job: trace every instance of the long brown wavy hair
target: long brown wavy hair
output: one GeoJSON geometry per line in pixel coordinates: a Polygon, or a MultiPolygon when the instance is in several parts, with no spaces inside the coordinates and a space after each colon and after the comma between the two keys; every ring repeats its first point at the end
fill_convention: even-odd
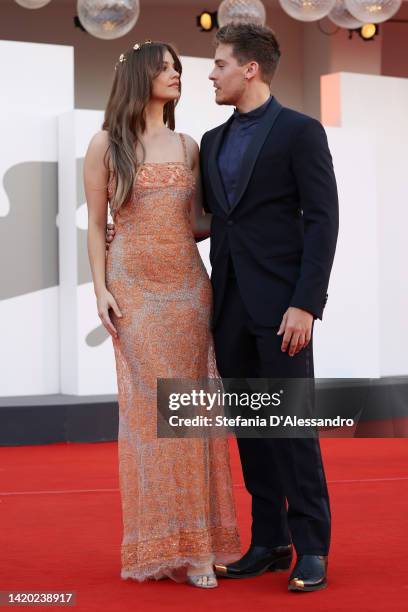
{"type": "MultiPolygon", "coordinates": [[[[133,189],[137,168],[136,150],[139,142],[145,154],[140,137],[146,129],[145,109],[151,98],[153,79],[162,71],[164,54],[168,50],[173,58],[176,70],[181,76],[182,68],[180,60],[172,45],[162,42],[145,42],[137,50],[131,48],[121,55],[122,61],[117,61],[114,78],[104,117],[102,129],[107,131],[109,136],[109,145],[105,157],[105,164],[108,168],[106,157],[110,157],[111,167],[115,181],[115,185],[110,204],[112,217],[130,197],[133,189]]],[[[171,100],[164,105],[163,114],[164,123],[169,129],[174,130],[175,126],[174,110],[178,100],[171,100]]]]}

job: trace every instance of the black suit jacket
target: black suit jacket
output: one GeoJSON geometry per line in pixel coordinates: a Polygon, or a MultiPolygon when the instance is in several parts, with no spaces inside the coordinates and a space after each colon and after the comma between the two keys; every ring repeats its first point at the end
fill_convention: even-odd
{"type": "Polygon", "coordinates": [[[233,261],[239,289],[245,305],[252,318],[261,325],[278,326],[286,309],[293,306],[306,310],[321,320],[327,297],[327,289],[338,235],[338,199],[336,182],[325,130],[319,121],[283,106],[274,97],[262,118],[244,157],[234,200],[229,208],[218,166],[217,159],[224,132],[231,120],[204,134],[201,143],[201,172],[206,210],[212,213],[210,257],[214,298],[213,327],[216,323],[222,304],[227,279],[229,254],[233,261]]]}

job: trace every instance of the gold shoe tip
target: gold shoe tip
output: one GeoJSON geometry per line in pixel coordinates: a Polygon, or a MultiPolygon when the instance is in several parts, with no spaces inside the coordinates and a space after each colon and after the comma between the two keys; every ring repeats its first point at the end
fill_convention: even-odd
{"type": "Polygon", "coordinates": [[[223,564],[214,564],[214,567],[217,572],[222,573],[227,573],[227,566],[223,564]]]}
{"type": "Polygon", "coordinates": [[[304,588],[304,581],[300,579],[296,578],[295,578],[291,580],[289,584],[299,588],[304,588]]]}

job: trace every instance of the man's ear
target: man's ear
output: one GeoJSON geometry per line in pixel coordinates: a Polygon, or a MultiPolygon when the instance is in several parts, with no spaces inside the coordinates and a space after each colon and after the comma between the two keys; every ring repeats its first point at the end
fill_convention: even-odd
{"type": "Polygon", "coordinates": [[[245,73],[245,77],[248,81],[249,80],[255,77],[259,72],[259,65],[256,61],[251,61],[247,66],[245,73]]]}

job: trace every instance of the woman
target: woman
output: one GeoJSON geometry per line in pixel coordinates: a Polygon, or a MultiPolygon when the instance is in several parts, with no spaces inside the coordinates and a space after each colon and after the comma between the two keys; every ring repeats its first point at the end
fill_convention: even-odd
{"type": "Polygon", "coordinates": [[[174,132],[174,107],[180,95],[181,63],[169,44],[147,41],[141,45],[137,44],[119,58],[102,128],[91,140],[85,159],[84,179],[88,210],[88,249],[99,316],[112,338],[115,353],[120,414],[118,443],[120,484],[124,530],[121,551],[121,577],[142,580],[167,576],[206,588],[218,586],[212,566],[216,562],[231,562],[241,556],[233,499],[227,439],[158,439],[156,433],[157,417],[156,378],[203,378],[217,376],[210,327],[211,305],[211,286],[194,239],[209,236],[211,217],[204,213],[200,186],[198,146],[192,138],[174,132]],[[105,260],[105,237],[108,200],[117,231],[105,260]]]}

